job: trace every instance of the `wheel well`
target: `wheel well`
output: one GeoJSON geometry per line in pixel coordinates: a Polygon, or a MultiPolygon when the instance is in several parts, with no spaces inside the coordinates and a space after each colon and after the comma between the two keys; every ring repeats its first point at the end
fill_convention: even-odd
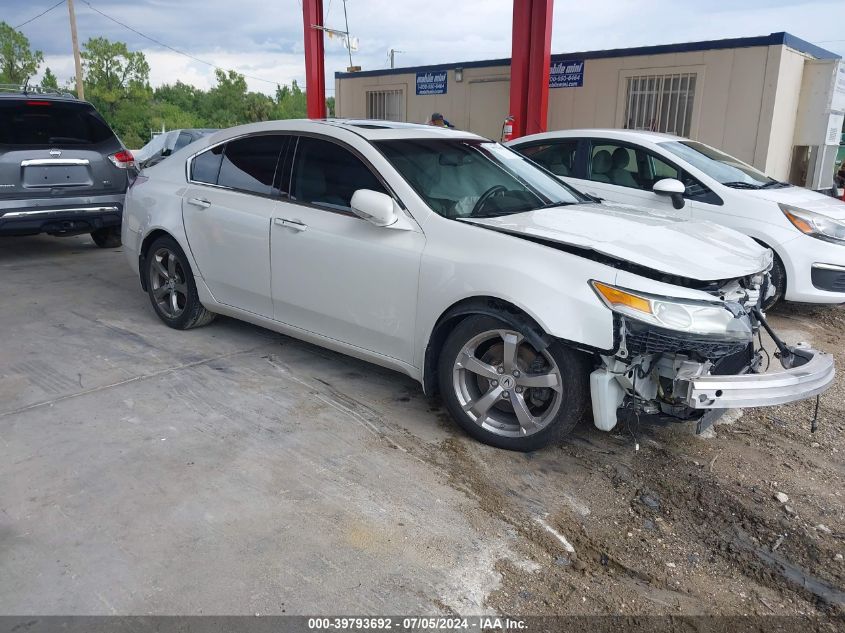
{"type": "Polygon", "coordinates": [[[139,272],[140,282],[143,290],[147,291],[146,277],[144,273],[146,258],[149,249],[153,242],[160,237],[165,236],[171,236],[165,230],[157,229],[148,234],[144,239],[139,250],[139,272]]]}
{"type": "Polygon", "coordinates": [[[535,348],[539,350],[545,349],[553,340],[530,315],[512,303],[493,297],[484,296],[465,299],[453,305],[442,314],[434,326],[426,348],[423,372],[423,387],[426,394],[434,394],[438,391],[437,369],[441,350],[448,336],[461,321],[470,316],[477,315],[486,315],[498,318],[521,331],[535,348]]]}
{"type": "MultiPolygon", "coordinates": [[[[760,239],[756,238],[751,238],[753,239],[762,246],[771,250],[775,259],[775,263],[779,264],[785,283],[785,285],[789,283],[788,276],[787,276],[785,267],[783,263],[783,259],[779,255],[776,249],[772,247],[764,241],[760,239]]],[[[786,287],[783,290],[785,295],[786,287]]]]}

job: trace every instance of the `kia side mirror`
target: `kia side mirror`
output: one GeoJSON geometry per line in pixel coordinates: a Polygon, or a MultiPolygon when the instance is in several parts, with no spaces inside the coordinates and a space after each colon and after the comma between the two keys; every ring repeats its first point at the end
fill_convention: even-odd
{"type": "Polygon", "coordinates": [[[359,217],[366,220],[375,225],[381,227],[387,227],[397,222],[398,216],[395,210],[393,198],[383,193],[365,189],[360,189],[355,191],[351,199],[350,205],[353,213],[359,217]]]}
{"type": "Polygon", "coordinates": [[[682,209],[685,205],[685,200],[683,196],[686,190],[684,184],[678,180],[673,178],[667,178],[657,181],[653,186],[653,193],[660,195],[665,195],[670,197],[675,209],[682,209]]]}

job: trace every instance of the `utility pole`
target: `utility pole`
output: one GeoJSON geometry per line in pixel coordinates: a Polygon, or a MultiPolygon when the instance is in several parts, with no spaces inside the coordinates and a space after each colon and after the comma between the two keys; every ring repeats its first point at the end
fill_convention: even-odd
{"type": "Polygon", "coordinates": [[[84,100],[84,92],[81,60],[78,42],[76,21],[73,0],[67,0],[70,23],[71,35],[73,52],[75,65],[76,79],[77,95],[79,99],[84,100]]]}

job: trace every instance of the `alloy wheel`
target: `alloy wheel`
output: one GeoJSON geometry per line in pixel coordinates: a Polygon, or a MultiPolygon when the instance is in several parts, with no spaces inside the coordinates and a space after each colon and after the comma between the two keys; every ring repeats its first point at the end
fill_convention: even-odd
{"type": "Polygon", "coordinates": [[[474,423],[495,434],[507,437],[524,437],[539,432],[555,419],[562,402],[562,382],[561,371],[552,357],[546,350],[538,351],[519,332],[511,330],[490,330],[475,336],[464,345],[457,357],[452,371],[452,384],[460,406],[474,423]]]}
{"type": "Polygon", "coordinates": [[[178,318],[184,311],[188,301],[188,289],[186,276],[181,262],[178,256],[168,248],[163,247],[156,250],[152,257],[150,268],[150,285],[152,289],[152,294],[158,308],[167,318],[172,319],[178,318]]]}

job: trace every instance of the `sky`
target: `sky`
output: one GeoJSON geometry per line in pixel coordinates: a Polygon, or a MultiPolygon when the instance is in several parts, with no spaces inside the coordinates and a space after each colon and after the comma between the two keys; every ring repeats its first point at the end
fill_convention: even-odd
{"type": "MultiPolygon", "coordinates": [[[[144,51],[151,68],[150,79],[153,87],[178,80],[208,89],[214,82],[214,69],[156,44],[96,13],[91,6],[156,40],[218,66],[244,73],[251,90],[273,93],[276,83],[289,84],[293,79],[304,85],[303,23],[300,0],[75,0],[80,43],[96,35],[126,42],[131,49],[144,51]]],[[[783,30],[845,56],[842,1],[808,0],[605,0],[595,3],[582,0],[555,1],[551,52],[561,53],[761,35],[783,30]]],[[[510,57],[512,0],[346,0],[350,31],[359,41],[359,50],[353,54],[353,63],[367,70],[388,68],[388,49],[397,48],[396,67],[510,57]]],[[[34,47],[43,52],[46,62],[62,84],[74,75],[67,9],[64,4],[20,28],[34,47]]],[[[0,19],[15,27],[55,4],[58,0],[0,0],[0,19]]],[[[349,62],[346,50],[338,39],[325,39],[327,95],[334,94],[334,71],[344,71],[349,62]]],[[[344,30],[343,0],[323,0],[326,27],[344,30]]]]}

